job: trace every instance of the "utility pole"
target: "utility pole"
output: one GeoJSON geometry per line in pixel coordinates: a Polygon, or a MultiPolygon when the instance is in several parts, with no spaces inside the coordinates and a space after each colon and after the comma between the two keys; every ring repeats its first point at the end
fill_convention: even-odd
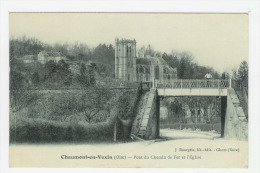
{"type": "Polygon", "coordinates": [[[116,142],[116,138],[117,130],[117,120],[114,125],[114,142],[116,142]]]}

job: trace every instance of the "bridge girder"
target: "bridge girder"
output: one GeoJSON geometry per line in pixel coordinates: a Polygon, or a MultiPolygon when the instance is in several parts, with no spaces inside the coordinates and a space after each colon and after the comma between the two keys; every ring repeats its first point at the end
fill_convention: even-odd
{"type": "Polygon", "coordinates": [[[158,96],[161,97],[178,96],[227,96],[227,89],[215,88],[203,88],[195,89],[197,88],[189,89],[183,89],[185,88],[179,89],[171,89],[173,88],[162,89],[158,88],[157,90],[158,92],[158,96]]]}

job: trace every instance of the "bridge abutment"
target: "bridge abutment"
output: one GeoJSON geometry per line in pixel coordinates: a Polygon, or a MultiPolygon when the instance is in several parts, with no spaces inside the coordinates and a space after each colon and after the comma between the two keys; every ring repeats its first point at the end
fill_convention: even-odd
{"type": "Polygon", "coordinates": [[[227,100],[227,106],[225,120],[224,134],[224,138],[232,139],[247,140],[248,134],[248,125],[246,117],[242,108],[239,100],[236,93],[233,88],[229,88],[231,89],[228,89],[227,100]]]}
{"type": "Polygon", "coordinates": [[[133,123],[133,128],[132,126],[131,134],[135,135],[144,139],[154,139],[158,138],[159,134],[159,127],[160,119],[159,121],[160,115],[159,117],[160,111],[160,104],[158,94],[156,89],[151,89],[151,90],[144,94],[141,99],[137,108],[137,114],[133,123]]]}

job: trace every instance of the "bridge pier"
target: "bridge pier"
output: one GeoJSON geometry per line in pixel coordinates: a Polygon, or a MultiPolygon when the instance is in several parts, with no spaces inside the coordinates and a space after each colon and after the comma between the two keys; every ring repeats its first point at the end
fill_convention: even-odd
{"type": "Polygon", "coordinates": [[[227,106],[227,98],[228,97],[224,96],[222,97],[221,98],[221,137],[224,137],[225,123],[226,112],[227,106]]]}

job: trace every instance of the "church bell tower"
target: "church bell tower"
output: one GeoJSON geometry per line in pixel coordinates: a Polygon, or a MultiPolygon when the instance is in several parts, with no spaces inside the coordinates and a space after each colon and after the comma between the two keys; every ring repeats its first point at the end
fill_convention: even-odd
{"type": "Polygon", "coordinates": [[[136,40],[122,39],[121,40],[117,38],[115,40],[115,78],[120,80],[125,81],[131,82],[136,81],[136,40]]]}

